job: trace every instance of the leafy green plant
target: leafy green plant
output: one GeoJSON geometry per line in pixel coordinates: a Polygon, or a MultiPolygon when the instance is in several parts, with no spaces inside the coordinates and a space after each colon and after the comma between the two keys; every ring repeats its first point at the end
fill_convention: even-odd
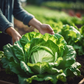
{"type": "Polygon", "coordinates": [[[0,51],[0,60],[1,62],[1,58],[4,56],[4,52],[2,51],[0,51]]]}
{"type": "Polygon", "coordinates": [[[74,23],[76,25],[84,25],[84,18],[83,17],[79,18],[75,17],[77,16],[73,17],[69,16],[69,15],[62,11],[58,11],[52,10],[46,8],[35,6],[31,5],[33,6],[27,5],[29,6],[24,7],[25,10],[34,15],[37,19],[43,23],[45,23],[50,20],[52,20],[52,21],[57,23],[57,22],[61,21],[63,24],[67,24],[72,25],[74,23]],[[32,12],[32,10],[33,10],[33,11],[32,12]]]}
{"type": "Polygon", "coordinates": [[[83,55],[84,53],[84,41],[83,40],[84,38],[78,29],[73,26],[70,26],[66,24],[67,25],[63,25],[63,29],[62,27],[61,32],[58,33],[61,34],[64,38],[66,41],[68,45],[72,45],[76,51],[77,55],[83,55]]]}
{"type": "Polygon", "coordinates": [[[79,30],[82,36],[83,35],[84,37],[84,24],[79,30]]]}
{"type": "Polygon", "coordinates": [[[50,24],[53,29],[55,33],[58,33],[62,35],[66,41],[68,45],[69,45],[73,46],[76,51],[76,54],[79,55],[83,55],[84,53],[84,37],[83,33],[84,29],[84,26],[82,26],[79,30],[73,23],[73,26],[67,25],[69,24],[63,25],[61,22],[57,23],[51,21],[47,23],[50,24]]]}
{"type": "Polygon", "coordinates": [[[15,42],[14,45],[8,44],[3,47],[4,53],[5,56],[2,59],[3,67],[7,69],[7,68],[18,75],[19,81],[20,84],[27,84],[32,83],[33,80],[40,81],[46,81],[50,80],[53,84],[56,84],[57,81],[60,80],[63,82],[66,82],[67,79],[66,78],[67,76],[71,76],[71,77],[80,75],[80,71],[79,69],[81,66],[81,64],[77,62],[76,63],[75,57],[76,59],[76,53],[73,47],[69,45],[67,45],[66,41],[64,39],[60,34],[56,34],[52,35],[48,34],[47,33],[43,35],[39,33],[33,32],[29,32],[31,33],[27,33],[24,35],[22,37],[19,41],[15,42]]]}
{"type": "Polygon", "coordinates": [[[60,10],[64,9],[68,9],[79,10],[84,10],[84,3],[78,1],[74,3],[75,2],[67,2],[69,3],[65,2],[55,1],[50,2],[52,1],[46,1],[48,2],[44,2],[43,1],[42,6],[48,7],[54,9],[60,9],[60,10]]]}

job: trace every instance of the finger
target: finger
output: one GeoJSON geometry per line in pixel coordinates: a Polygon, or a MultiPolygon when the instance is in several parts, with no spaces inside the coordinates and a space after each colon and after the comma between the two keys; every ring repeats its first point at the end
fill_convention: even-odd
{"type": "Polygon", "coordinates": [[[20,38],[19,37],[15,39],[13,39],[13,45],[17,40],[18,42],[20,38]]]}
{"type": "Polygon", "coordinates": [[[51,28],[49,32],[49,33],[53,35],[54,33],[53,29],[51,28]]]}
{"type": "Polygon", "coordinates": [[[54,35],[54,31],[50,33],[50,34],[54,35]]]}

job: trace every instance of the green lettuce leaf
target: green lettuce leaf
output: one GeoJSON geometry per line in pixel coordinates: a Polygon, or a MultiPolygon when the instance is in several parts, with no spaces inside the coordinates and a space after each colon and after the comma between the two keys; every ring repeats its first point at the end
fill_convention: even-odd
{"type": "Polygon", "coordinates": [[[20,84],[25,84],[32,83],[33,80],[40,81],[46,81],[50,80],[53,84],[56,84],[57,81],[60,80],[63,82],[65,82],[67,81],[66,77],[69,76],[75,76],[80,75],[80,71],[79,68],[81,67],[80,63],[76,62],[75,58],[76,56],[76,52],[72,46],[71,45],[67,45],[67,43],[63,37],[62,35],[56,33],[53,35],[51,35],[47,33],[43,35],[39,33],[33,32],[29,32],[31,33],[27,33],[24,35],[22,37],[19,41],[15,42],[14,45],[8,44],[3,47],[4,51],[4,55],[5,55],[2,59],[3,67],[6,68],[10,69],[13,72],[18,75],[19,81],[20,84]],[[69,74],[70,73],[72,74],[69,74]]]}

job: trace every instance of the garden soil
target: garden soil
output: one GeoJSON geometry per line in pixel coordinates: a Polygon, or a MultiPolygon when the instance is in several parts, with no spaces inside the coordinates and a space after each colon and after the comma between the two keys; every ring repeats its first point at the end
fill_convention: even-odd
{"type": "MultiPolygon", "coordinates": [[[[81,64],[81,68],[80,67],[81,75],[80,76],[75,76],[75,77],[67,77],[67,82],[66,83],[63,83],[63,82],[59,81],[56,84],[84,84],[83,78],[84,78],[84,55],[81,56],[76,56],[76,61],[79,62],[81,64]],[[83,81],[83,82],[82,81],[83,81]],[[82,82],[82,83],[81,83],[82,82]]],[[[18,84],[18,78],[16,74],[9,74],[9,73],[6,73],[6,70],[5,69],[3,69],[2,64],[0,63],[0,80],[7,81],[7,82],[11,82],[11,83],[18,84]]],[[[20,22],[20,23],[19,23],[15,20],[15,28],[22,35],[28,32],[34,31],[34,28],[30,27],[27,28],[27,26],[23,26],[23,23],[20,22]],[[16,25],[19,24],[19,26],[16,25]]],[[[42,81],[42,82],[34,81],[32,82],[32,84],[53,84],[50,81],[42,81]]]]}

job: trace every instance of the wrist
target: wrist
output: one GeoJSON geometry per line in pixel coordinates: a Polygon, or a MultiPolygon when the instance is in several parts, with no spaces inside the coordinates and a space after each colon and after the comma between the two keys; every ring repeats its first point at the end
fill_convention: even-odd
{"type": "Polygon", "coordinates": [[[21,39],[21,35],[12,27],[10,27],[6,29],[6,33],[10,35],[12,37],[13,43],[14,45],[14,42],[19,41],[17,40],[21,39]]]}
{"type": "Polygon", "coordinates": [[[39,30],[42,24],[41,22],[34,18],[30,20],[29,25],[34,27],[35,28],[39,30]]]}
{"type": "Polygon", "coordinates": [[[10,35],[12,37],[17,34],[17,31],[12,27],[10,27],[6,29],[6,33],[10,35]]]}

